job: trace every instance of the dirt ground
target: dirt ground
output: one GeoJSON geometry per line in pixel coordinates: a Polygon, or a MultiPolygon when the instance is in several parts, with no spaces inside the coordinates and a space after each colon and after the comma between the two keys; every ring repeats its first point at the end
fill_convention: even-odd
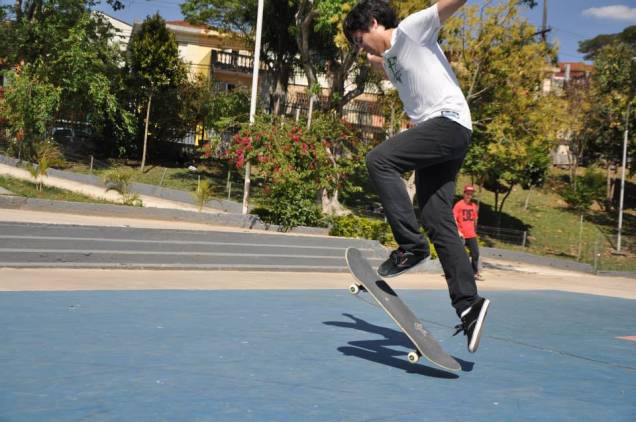
{"type": "MultiPolygon", "coordinates": [[[[354,280],[348,273],[271,272],[225,271],[116,270],[74,269],[22,269],[0,268],[0,291],[62,291],[85,290],[203,290],[249,289],[345,289],[354,280]]],[[[485,280],[477,283],[481,293],[496,290],[555,290],[630,299],[636,299],[636,280],[618,277],[604,277],[523,265],[502,261],[495,263],[503,269],[489,269],[484,271],[485,280]]],[[[398,289],[446,289],[446,283],[441,274],[422,273],[418,274],[407,274],[391,280],[391,285],[398,289]]],[[[490,265],[494,264],[493,260],[487,260],[490,265]]]]}

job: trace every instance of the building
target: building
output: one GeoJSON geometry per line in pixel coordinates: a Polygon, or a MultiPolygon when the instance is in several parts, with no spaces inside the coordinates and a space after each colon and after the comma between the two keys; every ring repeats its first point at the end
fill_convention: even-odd
{"type": "MultiPolygon", "coordinates": [[[[194,78],[200,75],[216,82],[218,88],[223,90],[232,89],[237,86],[251,86],[253,63],[251,51],[247,49],[245,41],[235,34],[211,29],[203,25],[194,25],[179,19],[178,21],[166,21],[166,27],[174,34],[178,44],[180,57],[190,68],[190,77],[194,78]]],[[[266,71],[265,67],[261,65],[261,71],[266,71]]]]}
{"type": "Polygon", "coordinates": [[[99,11],[94,11],[94,15],[100,19],[107,22],[112,26],[113,30],[113,35],[116,43],[118,44],[121,51],[126,51],[133,30],[133,26],[121,20],[111,16],[103,12],[99,11]]]}
{"type": "MultiPolygon", "coordinates": [[[[251,87],[253,67],[253,51],[247,47],[245,40],[238,35],[209,28],[203,25],[194,25],[182,20],[166,21],[167,28],[175,34],[181,58],[189,65],[191,78],[200,75],[213,80],[219,90],[230,90],[238,86],[251,87]]],[[[354,124],[375,131],[381,130],[384,122],[376,102],[377,95],[373,93],[365,93],[346,106],[344,111],[345,119],[354,124]]],[[[290,80],[285,105],[285,113],[293,117],[299,117],[307,114],[309,108],[308,83],[301,69],[297,69],[290,80]]],[[[267,66],[262,62],[259,72],[259,104],[265,107],[269,106],[268,101],[269,89],[272,83],[267,66]]],[[[326,101],[329,93],[329,82],[324,75],[319,75],[319,83],[323,88],[320,101],[326,101]]]]}
{"type": "Polygon", "coordinates": [[[550,77],[544,81],[544,92],[562,91],[566,87],[569,85],[579,85],[589,83],[593,70],[593,66],[582,62],[559,62],[557,66],[550,69],[550,77]]]}
{"type": "MultiPolygon", "coordinates": [[[[544,93],[554,92],[560,95],[568,95],[568,87],[584,86],[589,83],[593,72],[593,66],[582,62],[559,62],[557,66],[550,68],[550,76],[544,80],[544,84],[543,89],[544,93]]],[[[571,131],[566,131],[558,137],[551,152],[552,165],[560,167],[569,167],[574,161],[570,146],[573,140],[571,131]]]]}

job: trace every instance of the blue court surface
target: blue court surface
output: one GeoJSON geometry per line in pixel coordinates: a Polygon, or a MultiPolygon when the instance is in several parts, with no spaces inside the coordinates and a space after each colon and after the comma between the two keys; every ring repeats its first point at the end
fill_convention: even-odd
{"type": "Polygon", "coordinates": [[[481,420],[634,421],[636,417],[636,342],[617,338],[636,335],[636,301],[558,292],[492,292],[487,295],[493,302],[481,347],[476,354],[467,353],[465,337],[452,337],[452,326],[457,322],[445,291],[402,290],[401,295],[443,345],[464,367],[457,375],[436,369],[424,359],[414,366],[405,359],[412,346],[383,311],[350,295],[343,286],[342,291],[121,291],[0,293],[0,421],[75,421],[144,420],[187,421],[477,421],[481,420]]]}

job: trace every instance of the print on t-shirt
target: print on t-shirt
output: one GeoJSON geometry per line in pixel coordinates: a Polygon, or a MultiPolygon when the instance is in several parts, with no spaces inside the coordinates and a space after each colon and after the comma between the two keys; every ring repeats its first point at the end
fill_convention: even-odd
{"type": "Polygon", "coordinates": [[[398,67],[397,57],[393,56],[394,57],[387,57],[386,59],[388,67],[392,75],[393,79],[397,82],[402,83],[401,76],[401,71],[398,67]]]}
{"type": "Polygon", "coordinates": [[[464,222],[469,221],[473,221],[475,220],[474,215],[474,210],[472,209],[463,209],[461,210],[462,214],[462,218],[464,222]]]}

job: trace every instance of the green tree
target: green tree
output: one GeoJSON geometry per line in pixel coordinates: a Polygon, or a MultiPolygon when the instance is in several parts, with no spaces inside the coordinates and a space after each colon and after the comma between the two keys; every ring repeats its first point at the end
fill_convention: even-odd
{"type": "MultiPolygon", "coordinates": [[[[590,161],[595,162],[602,160],[613,163],[620,163],[622,159],[622,148],[623,132],[625,128],[627,111],[631,104],[631,111],[629,124],[632,128],[636,126],[636,63],[633,59],[636,55],[636,48],[621,42],[615,42],[601,48],[595,55],[594,70],[592,79],[591,94],[594,104],[587,116],[585,133],[586,151],[585,157],[590,161]]],[[[633,149],[636,145],[631,137],[629,149],[633,149]]]]}
{"type": "MultiPolygon", "coordinates": [[[[151,111],[154,99],[159,105],[158,109],[175,115],[173,107],[181,105],[176,97],[179,89],[187,77],[185,67],[179,57],[177,43],[174,35],[166,29],[165,22],[158,13],[144,20],[140,30],[131,36],[127,67],[129,71],[129,87],[136,87],[138,105],[143,107],[145,114],[143,136],[143,148],[140,169],[143,173],[145,165],[147,153],[149,129],[151,124],[151,111]]],[[[169,137],[172,130],[182,128],[181,122],[174,124],[166,124],[161,119],[157,119],[152,127],[152,133],[155,138],[169,137]]]]}
{"type": "Polygon", "coordinates": [[[189,85],[188,93],[183,96],[192,117],[193,124],[202,124],[204,128],[213,130],[215,141],[204,144],[201,149],[201,159],[218,158],[222,151],[227,148],[226,134],[238,131],[242,125],[249,121],[249,91],[240,87],[230,91],[217,91],[213,89],[213,84],[202,78],[189,85]]]}
{"type": "Polygon", "coordinates": [[[70,28],[68,34],[59,41],[57,57],[51,58],[47,66],[47,74],[56,75],[54,81],[62,90],[60,117],[66,120],[89,122],[100,134],[107,123],[122,122],[121,128],[130,134],[132,123],[132,117],[120,104],[117,93],[121,88],[121,70],[118,65],[124,60],[118,46],[112,42],[112,38],[101,20],[85,11],[78,19],[74,26],[70,28]]]}
{"type": "MultiPolygon", "coordinates": [[[[261,61],[267,65],[274,82],[271,87],[272,107],[275,115],[280,113],[283,99],[286,95],[289,81],[296,63],[297,47],[293,34],[294,16],[298,1],[278,0],[271,0],[264,4],[263,18],[264,22],[276,22],[276,24],[267,24],[263,26],[262,35],[262,48],[261,61]]],[[[181,10],[187,21],[197,24],[203,24],[223,30],[232,31],[241,35],[253,47],[254,43],[256,23],[257,2],[253,0],[238,2],[226,0],[187,0],[181,6],[181,10]]]]}
{"type": "MultiPolygon", "coordinates": [[[[79,0],[34,0],[26,2],[19,0],[11,7],[4,7],[5,16],[0,26],[0,68],[10,69],[25,64],[33,66],[32,71],[42,79],[61,90],[60,101],[54,118],[89,123],[102,138],[104,127],[117,127],[122,137],[131,131],[131,117],[120,104],[116,94],[120,88],[121,74],[119,67],[123,57],[113,42],[113,29],[108,23],[92,13],[91,8],[98,2],[79,0]]],[[[109,2],[116,7],[122,6],[119,2],[109,2]]]]}
{"type": "Polygon", "coordinates": [[[515,186],[520,185],[528,188],[541,183],[549,162],[549,154],[553,139],[564,126],[566,104],[563,99],[542,93],[542,84],[548,70],[547,59],[554,56],[555,50],[534,38],[537,30],[519,15],[519,2],[511,0],[498,3],[487,2],[480,6],[466,6],[445,24],[442,45],[449,57],[468,101],[473,119],[473,142],[465,162],[464,169],[488,189],[495,193],[495,209],[501,214],[506,200],[515,186]]]}
{"type": "Polygon", "coordinates": [[[594,60],[598,52],[603,48],[612,44],[621,43],[625,44],[634,48],[636,48],[636,25],[631,25],[623,30],[622,32],[615,34],[601,34],[591,39],[589,39],[579,42],[578,52],[585,54],[584,59],[587,60],[594,60]]]}
{"type": "Polygon", "coordinates": [[[595,201],[602,205],[605,199],[605,191],[606,183],[605,178],[601,171],[593,167],[588,167],[583,176],[575,176],[576,182],[565,186],[561,191],[562,196],[570,208],[582,214],[588,211],[595,201]]]}
{"type": "Polygon", "coordinates": [[[60,102],[61,88],[56,87],[36,71],[38,65],[26,64],[14,73],[9,73],[9,85],[5,91],[4,98],[0,100],[0,117],[7,120],[8,127],[13,139],[10,144],[10,149],[20,158],[24,158],[28,160],[34,159],[36,154],[36,146],[38,142],[43,142],[54,121],[60,102]]]}
{"type": "MultiPolygon", "coordinates": [[[[272,95],[273,108],[276,113],[279,109],[280,100],[286,92],[289,79],[296,65],[301,66],[308,81],[308,88],[318,84],[318,74],[325,74],[330,82],[329,99],[326,108],[342,111],[344,105],[363,92],[366,85],[370,83],[369,65],[360,58],[355,50],[350,49],[341,29],[341,24],[346,14],[356,2],[352,0],[296,0],[290,1],[275,0],[265,3],[264,22],[276,22],[276,25],[264,25],[262,37],[262,59],[267,63],[275,80],[272,95]],[[345,85],[352,74],[354,75],[354,88],[345,93],[345,85]]],[[[182,11],[189,21],[223,28],[245,34],[248,40],[253,40],[256,23],[256,1],[252,0],[242,3],[225,0],[188,0],[182,7],[182,11]]]]}

